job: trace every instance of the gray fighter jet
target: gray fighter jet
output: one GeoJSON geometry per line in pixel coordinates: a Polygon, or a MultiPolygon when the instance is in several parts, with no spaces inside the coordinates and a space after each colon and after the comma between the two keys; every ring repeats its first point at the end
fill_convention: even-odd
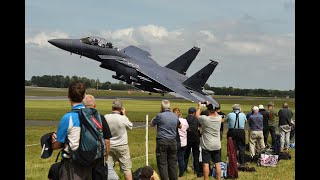
{"type": "Polygon", "coordinates": [[[212,61],[189,78],[185,76],[189,67],[199,52],[201,48],[194,47],[164,67],[161,66],[152,59],[150,53],[135,46],[129,46],[121,50],[113,46],[112,42],[107,42],[105,39],[97,37],[87,37],[79,39],[51,39],[48,42],[55,46],[67,51],[96,60],[101,63],[100,67],[116,72],[116,75],[111,76],[115,79],[120,80],[133,85],[141,90],[163,94],[164,93],[169,93],[175,96],[184,98],[193,102],[208,101],[217,107],[218,104],[210,95],[203,91],[203,87],[215,68],[218,64],[218,62],[211,60],[212,61]]]}

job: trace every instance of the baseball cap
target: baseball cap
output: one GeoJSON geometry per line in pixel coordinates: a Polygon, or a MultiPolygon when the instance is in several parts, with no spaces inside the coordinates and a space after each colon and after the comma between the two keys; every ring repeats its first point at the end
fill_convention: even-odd
{"type": "Polygon", "coordinates": [[[40,142],[42,149],[41,154],[41,158],[45,159],[51,156],[52,152],[53,152],[51,138],[52,140],[52,134],[55,132],[51,132],[46,134],[41,137],[40,142]]]}
{"type": "Polygon", "coordinates": [[[197,111],[196,110],[194,107],[190,107],[188,110],[188,114],[192,114],[197,111]]]}
{"type": "Polygon", "coordinates": [[[118,100],[114,100],[112,104],[112,107],[115,108],[122,108],[122,102],[118,100]]]}
{"type": "Polygon", "coordinates": [[[260,109],[264,109],[264,107],[261,103],[258,107],[260,109]]]}

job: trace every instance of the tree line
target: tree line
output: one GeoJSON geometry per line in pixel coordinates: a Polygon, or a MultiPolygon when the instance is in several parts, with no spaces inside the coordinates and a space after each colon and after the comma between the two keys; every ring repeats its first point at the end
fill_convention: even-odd
{"type": "MultiPolygon", "coordinates": [[[[137,88],[129,84],[119,81],[119,83],[112,83],[108,81],[104,82],[100,82],[99,79],[89,79],[85,77],[71,76],[73,77],[58,75],[45,75],[43,76],[32,76],[31,80],[25,80],[25,86],[51,87],[60,88],[67,88],[70,82],[77,80],[85,84],[86,88],[92,88],[106,90],[112,89],[113,90],[137,90],[137,88]]],[[[295,98],[295,89],[287,91],[288,90],[282,90],[260,89],[244,89],[229,87],[211,87],[207,84],[205,84],[204,89],[213,91],[217,95],[245,96],[268,97],[286,97],[295,98]]]]}

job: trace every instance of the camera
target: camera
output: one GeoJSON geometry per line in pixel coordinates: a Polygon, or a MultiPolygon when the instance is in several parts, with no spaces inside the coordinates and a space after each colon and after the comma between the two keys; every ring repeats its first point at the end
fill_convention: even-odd
{"type": "Polygon", "coordinates": [[[124,115],[123,111],[126,109],[123,107],[122,106],[120,113],[120,115],[124,115]]]}
{"type": "Polygon", "coordinates": [[[205,104],[206,106],[206,101],[202,101],[204,102],[201,102],[201,104],[205,104]]]}

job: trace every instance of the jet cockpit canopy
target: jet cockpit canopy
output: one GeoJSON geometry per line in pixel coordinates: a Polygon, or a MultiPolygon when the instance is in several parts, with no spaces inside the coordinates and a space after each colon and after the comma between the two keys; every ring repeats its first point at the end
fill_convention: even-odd
{"type": "Polygon", "coordinates": [[[107,42],[104,38],[96,37],[97,36],[93,36],[89,37],[81,38],[80,41],[86,44],[98,46],[105,48],[113,48],[113,46],[111,42],[107,42]]]}

